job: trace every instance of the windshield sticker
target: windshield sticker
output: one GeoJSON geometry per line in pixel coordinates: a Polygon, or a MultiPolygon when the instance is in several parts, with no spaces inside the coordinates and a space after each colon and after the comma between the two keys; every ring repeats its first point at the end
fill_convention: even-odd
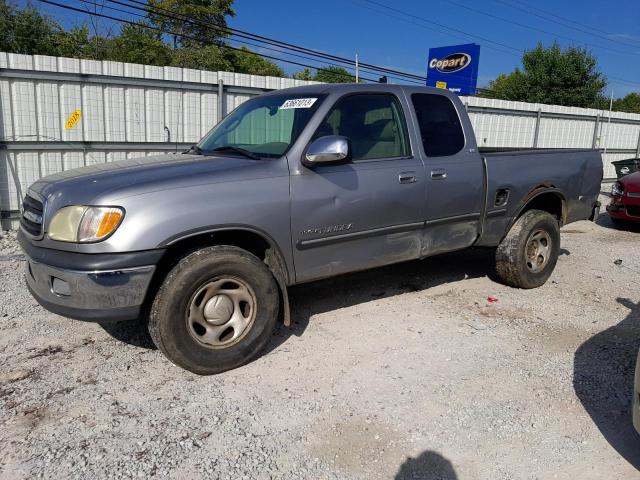
{"type": "Polygon", "coordinates": [[[282,109],[310,108],[316,102],[317,98],[300,98],[296,99],[290,99],[285,101],[279,108],[282,109]]]}

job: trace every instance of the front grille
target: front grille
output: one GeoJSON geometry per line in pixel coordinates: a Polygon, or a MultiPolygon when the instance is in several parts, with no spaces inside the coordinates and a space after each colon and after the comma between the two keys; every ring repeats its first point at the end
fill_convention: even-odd
{"type": "Polygon", "coordinates": [[[31,235],[38,238],[42,233],[43,210],[43,204],[38,200],[28,195],[24,197],[23,206],[23,211],[20,222],[23,229],[31,235]]]}
{"type": "Polygon", "coordinates": [[[640,217],[640,206],[634,205],[632,206],[626,206],[627,214],[631,216],[636,216],[640,217]]]}

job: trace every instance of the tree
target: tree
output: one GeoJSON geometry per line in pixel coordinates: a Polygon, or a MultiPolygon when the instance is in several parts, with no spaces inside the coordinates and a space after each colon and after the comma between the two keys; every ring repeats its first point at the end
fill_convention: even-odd
{"type": "Polygon", "coordinates": [[[216,71],[221,70],[260,75],[284,76],[284,71],[278,65],[246,48],[239,50],[229,48],[225,41],[226,17],[236,15],[231,7],[234,0],[149,0],[149,6],[174,12],[175,18],[149,13],[146,20],[137,25],[124,24],[116,36],[92,34],[86,24],[66,30],[52,19],[30,6],[19,8],[4,0],[0,0],[0,51],[27,54],[39,54],[99,60],[107,60],[163,66],[168,65],[197,69],[216,71]],[[173,31],[173,49],[166,41],[168,37],[163,31],[173,31]],[[183,20],[182,16],[196,19],[196,23],[183,20]],[[220,30],[202,25],[219,25],[220,30]],[[184,39],[178,34],[184,34],[190,38],[184,39]]]}
{"type": "Polygon", "coordinates": [[[172,63],[172,56],[170,48],[162,41],[161,34],[142,25],[133,25],[127,24],[122,27],[120,34],[109,42],[109,55],[111,60],[124,62],[146,64],[163,66],[172,63]]]}
{"type": "Polygon", "coordinates": [[[256,75],[281,76],[285,75],[283,70],[277,65],[269,60],[262,57],[254,53],[246,47],[242,47],[241,50],[230,50],[231,62],[233,66],[233,71],[241,73],[248,73],[256,75]]]}
{"type": "Polygon", "coordinates": [[[625,112],[636,113],[640,113],[640,93],[633,92],[628,94],[624,98],[614,100],[613,105],[613,110],[625,112]]]}
{"type": "Polygon", "coordinates": [[[547,48],[540,44],[535,48],[524,53],[522,61],[522,70],[518,69],[508,75],[501,75],[491,82],[488,87],[493,97],[509,100],[570,106],[599,108],[602,104],[603,92],[607,84],[605,77],[598,69],[596,58],[586,49],[571,47],[563,49],[555,42],[551,47],[547,48]]]}
{"type": "Polygon", "coordinates": [[[61,30],[56,33],[53,42],[55,46],[55,55],[59,56],[79,58],[93,58],[96,49],[92,49],[92,43],[89,34],[88,26],[84,25],[80,27],[75,27],[68,31],[61,30]]]}
{"type": "Polygon", "coordinates": [[[314,75],[310,69],[309,68],[305,68],[304,70],[294,73],[292,77],[295,79],[301,80],[310,81],[315,79],[314,75]]]}
{"type": "Polygon", "coordinates": [[[355,77],[350,74],[346,69],[340,67],[330,66],[317,71],[315,78],[315,80],[319,82],[330,83],[346,83],[355,82],[355,77]]]}
{"type": "Polygon", "coordinates": [[[172,35],[174,48],[186,47],[220,45],[226,35],[226,16],[235,16],[235,12],[232,7],[233,0],[148,0],[149,11],[147,15],[152,25],[172,35]],[[153,13],[154,9],[158,13],[153,13]],[[184,19],[193,19],[189,21],[184,19]]]}
{"type": "Polygon", "coordinates": [[[0,0],[0,51],[25,54],[57,55],[54,38],[63,29],[50,18],[39,13],[35,8],[28,6],[22,9],[16,9],[4,0],[0,0]]]}
{"type": "Polygon", "coordinates": [[[228,56],[222,48],[217,46],[209,46],[205,47],[189,47],[172,50],[171,57],[171,65],[180,67],[213,71],[233,71],[233,65],[228,56]]]}

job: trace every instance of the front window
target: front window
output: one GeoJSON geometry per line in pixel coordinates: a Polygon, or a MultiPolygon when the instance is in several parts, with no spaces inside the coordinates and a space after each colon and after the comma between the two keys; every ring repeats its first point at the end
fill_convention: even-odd
{"type": "Polygon", "coordinates": [[[322,99],[320,95],[305,94],[289,95],[284,94],[261,96],[244,102],[213,129],[197,146],[205,153],[218,151],[225,151],[233,154],[233,150],[249,152],[257,157],[275,158],[284,155],[297,138],[321,103],[322,99]]]}
{"type": "Polygon", "coordinates": [[[410,153],[409,143],[403,114],[398,100],[392,94],[379,94],[356,94],[344,96],[337,101],[325,118],[323,122],[315,133],[313,139],[325,136],[336,135],[348,137],[351,143],[353,161],[408,157],[410,153]]]}

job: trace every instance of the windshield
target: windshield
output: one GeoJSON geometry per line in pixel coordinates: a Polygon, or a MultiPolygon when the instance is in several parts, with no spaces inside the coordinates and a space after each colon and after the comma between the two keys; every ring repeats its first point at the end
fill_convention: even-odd
{"type": "Polygon", "coordinates": [[[320,95],[289,95],[288,94],[261,96],[244,102],[215,127],[198,145],[202,152],[206,154],[217,151],[240,156],[244,150],[245,156],[274,158],[282,156],[295,141],[317,109],[322,100],[320,95]]]}

